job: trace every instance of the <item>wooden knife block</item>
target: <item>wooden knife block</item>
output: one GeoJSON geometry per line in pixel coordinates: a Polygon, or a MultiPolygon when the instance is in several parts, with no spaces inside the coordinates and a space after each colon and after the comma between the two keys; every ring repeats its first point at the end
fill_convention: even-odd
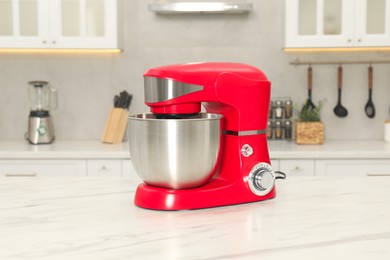
{"type": "Polygon", "coordinates": [[[123,141],[126,131],[128,120],[128,110],[123,108],[112,108],[108,117],[103,134],[101,140],[103,143],[116,144],[120,143],[123,141]]]}

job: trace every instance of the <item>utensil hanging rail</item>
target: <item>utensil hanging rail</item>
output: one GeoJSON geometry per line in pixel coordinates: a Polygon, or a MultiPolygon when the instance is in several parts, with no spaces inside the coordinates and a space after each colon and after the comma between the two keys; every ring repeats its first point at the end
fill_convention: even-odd
{"type": "Polygon", "coordinates": [[[350,64],[390,64],[390,60],[369,60],[351,61],[346,60],[330,61],[308,61],[306,60],[302,61],[298,58],[297,58],[289,62],[290,65],[331,65],[350,64]]]}

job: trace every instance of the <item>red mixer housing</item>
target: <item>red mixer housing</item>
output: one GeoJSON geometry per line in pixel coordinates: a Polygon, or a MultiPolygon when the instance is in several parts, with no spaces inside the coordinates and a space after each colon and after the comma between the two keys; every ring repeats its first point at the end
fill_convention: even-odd
{"type": "Polygon", "coordinates": [[[222,114],[224,118],[223,127],[223,148],[218,172],[208,183],[200,187],[187,189],[172,189],[150,186],[143,183],[138,186],[135,197],[135,204],[140,207],[161,210],[176,210],[206,208],[265,200],[275,197],[275,173],[270,164],[266,134],[270,96],[270,88],[271,84],[263,72],[255,67],[244,64],[234,63],[208,62],[204,63],[195,63],[166,66],[149,69],[144,75],[145,81],[151,78],[178,82],[184,86],[201,86],[188,93],[177,91],[177,95],[169,96],[164,100],[156,100],[152,97],[145,95],[145,104],[150,107],[152,113],[163,115],[195,114],[201,112],[201,103],[208,113],[222,114]]]}

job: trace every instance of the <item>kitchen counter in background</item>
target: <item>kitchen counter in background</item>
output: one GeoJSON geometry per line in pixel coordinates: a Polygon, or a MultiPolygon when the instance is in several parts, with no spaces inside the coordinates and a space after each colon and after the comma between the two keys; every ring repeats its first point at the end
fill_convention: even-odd
{"type": "Polygon", "coordinates": [[[127,143],[116,144],[114,145],[101,143],[99,140],[94,141],[57,141],[48,145],[31,145],[24,141],[0,141],[0,176],[15,177],[74,177],[93,176],[106,177],[123,176],[138,180],[131,163],[127,143]]]}
{"type": "Polygon", "coordinates": [[[382,140],[325,140],[324,144],[320,145],[298,145],[293,142],[295,141],[268,141],[270,156],[273,159],[390,159],[390,143],[387,143],[382,140]]]}
{"type": "Polygon", "coordinates": [[[282,171],[291,176],[314,176],[312,175],[322,176],[390,176],[390,144],[380,140],[325,140],[325,143],[321,145],[298,145],[293,142],[281,141],[269,141],[269,146],[272,168],[282,171]]]}
{"type": "Polygon", "coordinates": [[[168,212],[147,210],[136,207],[132,202],[137,183],[124,178],[7,178],[0,181],[0,259],[156,259],[309,259],[324,260],[333,259],[378,260],[390,258],[390,187],[390,178],[382,177],[355,178],[341,177],[291,177],[277,183],[277,196],[274,200],[218,208],[188,211],[174,211],[168,212]]]}
{"type": "Polygon", "coordinates": [[[32,145],[24,141],[0,141],[0,159],[131,159],[128,150],[128,144],[124,142],[120,144],[104,144],[97,140],[95,141],[56,141],[52,144],[36,145],[32,145]]]}
{"type": "MultiPolygon", "coordinates": [[[[104,144],[97,140],[95,141],[56,141],[52,144],[48,145],[31,145],[24,141],[0,141],[0,159],[130,159],[127,141],[120,144],[104,144]]],[[[360,158],[367,159],[390,159],[390,143],[386,143],[381,140],[325,140],[324,145],[298,145],[291,141],[268,141],[270,156],[273,159],[356,159],[360,158]]]]}
{"type": "MultiPolygon", "coordinates": [[[[135,180],[139,180],[132,166],[127,141],[120,144],[104,144],[97,140],[95,141],[57,141],[49,145],[31,145],[23,141],[0,141],[0,176],[16,177],[25,176],[69,176],[122,176],[129,177],[135,180]]],[[[346,141],[326,140],[323,145],[297,145],[293,142],[281,141],[269,141],[269,150],[273,169],[283,171],[290,175],[302,176],[325,175],[338,175],[342,174],[354,176],[377,175],[390,175],[390,144],[379,140],[355,140],[346,141]]]]}

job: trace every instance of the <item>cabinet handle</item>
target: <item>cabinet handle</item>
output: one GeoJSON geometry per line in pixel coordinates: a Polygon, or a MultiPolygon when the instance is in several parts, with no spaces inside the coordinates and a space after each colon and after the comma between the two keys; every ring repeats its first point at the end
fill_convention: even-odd
{"type": "Polygon", "coordinates": [[[45,40],[43,40],[42,43],[45,44],[48,42],[45,40]]]}
{"type": "Polygon", "coordinates": [[[347,40],[350,44],[352,41],[352,39],[350,38],[347,40]]]}
{"type": "Polygon", "coordinates": [[[100,170],[105,171],[109,171],[110,170],[109,167],[108,167],[104,165],[100,168],[100,170]]]}
{"type": "Polygon", "coordinates": [[[387,176],[390,176],[390,173],[367,173],[367,176],[370,177],[387,176]]]}
{"type": "Polygon", "coordinates": [[[292,171],[301,171],[301,170],[300,166],[296,166],[292,169],[290,170],[292,171]]]}
{"type": "Polygon", "coordinates": [[[4,176],[9,177],[37,177],[37,173],[6,173],[6,175],[4,176]]]}
{"type": "Polygon", "coordinates": [[[54,41],[52,41],[52,44],[56,44],[57,43],[54,39],[54,41]]]}
{"type": "Polygon", "coordinates": [[[362,42],[362,39],[358,39],[358,42],[362,42]]]}

